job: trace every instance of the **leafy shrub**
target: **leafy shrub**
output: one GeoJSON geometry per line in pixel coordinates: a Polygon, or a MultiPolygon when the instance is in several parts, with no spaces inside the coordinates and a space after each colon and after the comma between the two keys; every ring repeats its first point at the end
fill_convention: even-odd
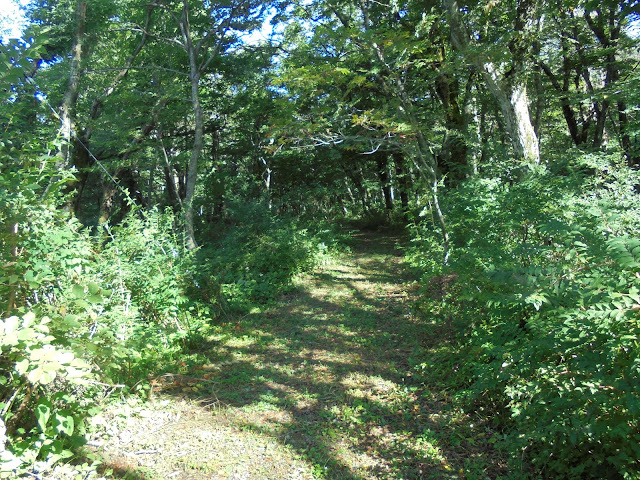
{"type": "Polygon", "coordinates": [[[36,461],[54,462],[71,456],[71,448],[81,443],[78,433],[81,418],[87,411],[86,405],[94,396],[94,389],[78,382],[77,374],[91,371],[102,383],[136,382],[144,372],[135,369],[155,358],[144,350],[149,344],[157,351],[172,344],[171,334],[179,329],[183,331],[181,306],[185,304],[184,287],[191,279],[189,257],[174,235],[173,216],[152,211],[144,220],[133,216],[121,227],[112,230],[106,242],[94,237],[59,205],[65,200],[57,194],[64,182],[51,183],[52,175],[47,166],[54,160],[47,157],[39,167],[17,162],[0,175],[0,221],[3,225],[0,235],[0,261],[4,267],[0,272],[0,308],[4,311],[0,344],[2,351],[0,386],[0,420],[8,426],[9,449],[2,459],[5,476],[27,468],[36,461]]]}
{"type": "MultiPolygon", "coordinates": [[[[640,331],[638,312],[640,308],[640,201],[634,191],[638,175],[606,156],[586,155],[566,167],[574,173],[559,175],[544,171],[532,172],[525,181],[513,184],[497,178],[472,180],[448,196],[446,204],[453,246],[451,269],[459,274],[459,307],[469,322],[460,334],[471,339],[463,351],[470,356],[475,407],[492,409],[496,424],[507,432],[504,447],[511,450],[514,459],[526,459],[538,473],[551,478],[636,478],[640,471],[637,460],[640,456],[637,420],[640,409],[640,331]]],[[[429,265],[422,251],[413,248],[413,261],[419,265],[429,265]]],[[[419,227],[418,237],[431,239],[430,233],[419,227]]],[[[443,271],[441,267],[426,274],[443,271]]],[[[424,239],[414,245],[425,245],[424,239]]]]}
{"type": "Polygon", "coordinates": [[[214,292],[218,291],[234,309],[245,310],[253,305],[270,301],[291,287],[295,275],[310,268],[328,254],[333,245],[329,235],[322,225],[316,225],[313,229],[301,226],[292,218],[281,215],[277,216],[262,204],[238,206],[233,212],[232,224],[212,247],[204,249],[199,253],[199,263],[201,267],[195,276],[197,284],[214,292]]]}
{"type": "Polygon", "coordinates": [[[70,449],[83,443],[82,437],[77,434],[83,412],[63,390],[84,382],[92,376],[90,366],[68,349],[55,344],[56,338],[50,334],[50,319],[46,317],[38,319],[34,313],[30,312],[21,317],[13,316],[0,321],[0,350],[2,354],[0,365],[0,408],[2,425],[7,425],[11,440],[6,451],[1,452],[0,478],[9,478],[39,459],[52,463],[74,455],[70,449]],[[30,426],[24,417],[32,408],[35,413],[36,425],[30,426]]]}
{"type": "Polygon", "coordinates": [[[108,230],[108,238],[101,252],[98,266],[102,284],[128,298],[129,305],[136,310],[132,316],[139,317],[148,324],[156,323],[164,327],[175,326],[179,319],[181,308],[187,301],[184,288],[192,282],[191,261],[192,255],[184,246],[175,228],[175,220],[173,214],[169,210],[165,212],[151,211],[146,213],[141,218],[137,212],[130,213],[122,224],[108,230]]]}
{"type": "Polygon", "coordinates": [[[36,461],[50,464],[69,457],[73,448],[82,442],[80,433],[82,417],[87,409],[78,405],[79,391],[91,399],[93,393],[87,384],[97,369],[91,351],[92,343],[85,321],[91,320],[89,303],[73,296],[89,273],[92,251],[89,236],[60,206],[64,201],[60,188],[71,178],[71,172],[55,173],[56,158],[43,153],[48,149],[55,150],[54,145],[40,145],[33,139],[25,139],[18,149],[8,140],[0,144],[0,159],[3,165],[0,181],[0,309],[0,426],[6,426],[7,437],[2,439],[2,446],[0,476],[14,478],[17,473],[26,471],[36,461]]]}

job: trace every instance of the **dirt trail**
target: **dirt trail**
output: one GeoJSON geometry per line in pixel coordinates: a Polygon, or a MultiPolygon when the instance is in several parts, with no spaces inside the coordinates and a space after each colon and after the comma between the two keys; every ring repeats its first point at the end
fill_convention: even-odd
{"type": "Polygon", "coordinates": [[[93,440],[111,468],[131,479],[365,479],[402,478],[407,479],[486,478],[473,459],[478,451],[461,436],[459,427],[469,420],[449,405],[445,395],[427,391],[414,377],[415,369],[409,364],[412,355],[439,326],[417,317],[412,306],[415,286],[407,276],[394,236],[376,234],[357,236],[351,253],[302,277],[295,292],[284,297],[277,305],[221,327],[198,349],[207,360],[177,376],[167,376],[166,387],[149,405],[124,407],[99,419],[112,438],[93,440]]]}

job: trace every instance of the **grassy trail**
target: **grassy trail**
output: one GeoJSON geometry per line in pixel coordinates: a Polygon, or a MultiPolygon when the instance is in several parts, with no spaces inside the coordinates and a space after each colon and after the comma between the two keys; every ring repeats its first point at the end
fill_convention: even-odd
{"type": "Polygon", "coordinates": [[[129,415],[121,415],[120,434],[101,448],[117,471],[130,471],[127,478],[190,479],[386,479],[495,478],[497,465],[487,468],[487,449],[480,443],[483,436],[441,387],[426,387],[416,376],[410,361],[415,352],[439,348],[437,340],[445,327],[413,311],[415,286],[408,277],[399,251],[395,250],[396,237],[377,234],[356,236],[351,252],[301,278],[295,291],[270,308],[220,326],[202,343],[194,346],[194,354],[185,361],[181,374],[164,377],[164,387],[152,404],[129,415]],[[126,446],[122,448],[122,432],[126,432],[126,446]]]}

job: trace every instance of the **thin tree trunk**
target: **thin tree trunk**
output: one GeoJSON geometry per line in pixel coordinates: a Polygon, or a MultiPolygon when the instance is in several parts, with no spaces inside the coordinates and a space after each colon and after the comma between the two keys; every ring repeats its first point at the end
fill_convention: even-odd
{"type": "Polygon", "coordinates": [[[189,52],[190,62],[191,100],[194,114],[195,128],[194,140],[191,152],[190,160],[188,165],[185,186],[185,196],[183,204],[185,208],[185,227],[186,245],[188,249],[194,249],[198,246],[195,238],[193,201],[197,179],[199,159],[203,148],[204,134],[204,119],[198,91],[199,87],[199,78],[194,51],[191,48],[189,52]]]}
{"type": "Polygon", "coordinates": [[[479,109],[479,101],[475,95],[470,98],[470,90],[465,103],[465,114],[467,123],[471,123],[473,126],[473,137],[474,135],[473,147],[471,150],[470,166],[472,175],[478,175],[478,167],[481,160],[483,143],[483,139],[482,136],[484,117],[482,113],[479,109]]]}
{"type": "MultiPolygon", "coordinates": [[[[548,64],[538,57],[536,64],[538,69],[542,71],[550,81],[552,86],[559,94],[559,99],[563,115],[570,135],[575,145],[579,146],[587,141],[591,120],[591,115],[584,115],[579,109],[576,115],[570,99],[571,76],[574,71],[578,74],[574,79],[575,87],[579,89],[579,79],[584,76],[587,87],[589,87],[588,74],[584,66],[584,58],[579,43],[577,30],[571,33],[569,29],[563,27],[568,20],[564,12],[559,11],[561,22],[557,22],[557,27],[561,30],[560,39],[562,54],[561,80],[553,72],[548,64]],[[571,45],[576,45],[576,52],[571,51],[571,45]],[[576,65],[575,52],[580,62],[576,65]]],[[[599,107],[594,103],[592,112],[597,112],[599,107]]],[[[540,45],[536,45],[536,51],[540,52],[540,45]]]]}
{"type": "MultiPolygon", "coordinates": [[[[112,181],[112,178],[103,178],[103,186],[100,205],[98,224],[101,225],[107,222],[111,215],[113,207],[114,198],[119,187],[112,181]]],[[[113,179],[114,181],[117,177],[115,175],[113,179]]]]}
{"type": "MultiPolygon", "coordinates": [[[[59,116],[60,124],[59,133],[62,138],[62,141],[58,150],[58,159],[55,164],[56,168],[60,172],[68,168],[72,165],[71,158],[71,140],[75,127],[74,117],[78,95],[83,53],[85,28],[86,21],[87,1],[77,1],[75,11],[75,21],[74,38],[71,55],[71,61],[67,86],[64,94],[62,103],[59,108],[59,116]]],[[[50,180],[42,195],[44,198],[48,193],[50,187],[60,180],[60,175],[55,175],[50,180]]],[[[67,205],[66,208],[71,209],[74,205],[67,205]]]]}
{"type": "MultiPolygon", "coordinates": [[[[620,81],[620,71],[616,54],[616,49],[620,36],[623,16],[618,17],[620,10],[616,4],[607,5],[608,11],[600,8],[585,11],[584,19],[606,52],[606,73],[604,83],[604,88],[610,88],[620,81]],[[594,18],[591,13],[598,13],[594,18]]],[[[618,116],[620,123],[620,142],[629,165],[634,165],[637,160],[637,153],[632,152],[630,137],[626,136],[627,132],[626,125],[627,121],[626,106],[623,100],[619,100],[617,104],[618,116]]],[[[604,132],[610,101],[606,99],[602,101],[600,115],[596,124],[596,138],[601,144],[604,139],[604,132]]]]}
{"type": "Polygon", "coordinates": [[[169,202],[174,212],[182,211],[182,200],[175,182],[175,177],[173,171],[174,169],[170,163],[169,156],[162,140],[162,134],[160,131],[162,154],[163,152],[164,164],[163,169],[165,176],[165,184],[169,202]]]}
{"type": "MultiPolygon", "coordinates": [[[[417,129],[416,134],[418,143],[417,156],[418,162],[413,162],[423,178],[430,186],[431,199],[441,232],[443,244],[443,264],[447,265],[450,251],[450,243],[445,219],[439,203],[438,184],[438,178],[435,166],[435,159],[431,153],[426,139],[421,131],[417,129]],[[425,174],[423,168],[427,170],[428,174],[425,174]]],[[[417,125],[414,118],[411,115],[409,118],[415,129],[417,125]]]]}
{"type": "Polygon", "coordinates": [[[623,148],[628,166],[635,168],[640,167],[640,152],[636,149],[634,149],[629,131],[629,125],[628,116],[626,110],[626,105],[624,101],[620,100],[617,103],[621,146],[623,148]]]}
{"type": "MultiPolygon", "coordinates": [[[[445,120],[446,132],[443,141],[438,165],[442,174],[448,177],[452,186],[457,184],[467,175],[467,160],[468,146],[465,139],[466,135],[466,124],[459,105],[459,86],[457,80],[453,79],[446,73],[442,73],[437,76],[435,83],[437,93],[442,103],[445,113],[445,120]]],[[[444,60],[444,53],[441,58],[444,60]]]]}
{"type": "Polygon", "coordinates": [[[399,152],[394,152],[393,156],[397,180],[401,203],[403,217],[406,223],[408,220],[409,206],[408,195],[410,182],[405,167],[405,163],[403,155],[399,152]]]}
{"type": "MultiPolygon", "coordinates": [[[[388,63],[383,50],[377,42],[373,41],[370,45],[377,59],[385,68],[387,76],[377,76],[378,80],[391,97],[395,97],[399,101],[398,112],[402,117],[406,118],[411,126],[417,142],[416,154],[411,157],[414,164],[429,186],[431,197],[441,231],[443,246],[443,263],[448,264],[450,245],[448,233],[444,216],[439,204],[438,193],[438,184],[437,161],[424,135],[416,116],[414,103],[406,91],[403,79],[397,71],[388,68],[388,63]]],[[[363,0],[359,0],[359,5],[363,15],[365,29],[369,29],[371,25],[367,3],[363,0]]]]}
{"type": "Polygon", "coordinates": [[[386,152],[377,152],[376,157],[376,162],[378,174],[385,203],[385,209],[389,211],[393,210],[393,203],[388,169],[387,154],[386,152]]]}
{"type": "Polygon", "coordinates": [[[85,148],[86,146],[81,138],[77,138],[73,143],[73,150],[72,155],[73,161],[73,165],[78,171],[74,184],[76,185],[77,191],[75,195],[74,208],[74,212],[77,216],[80,210],[81,201],[85,186],[89,177],[89,168],[93,162],[91,157],[85,148]]]}
{"type": "MultiPolygon", "coordinates": [[[[349,179],[351,180],[355,187],[358,193],[359,199],[363,209],[363,213],[368,214],[366,195],[365,189],[362,180],[362,171],[349,171],[345,170],[349,179]]],[[[358,203],[355,200],[354,198],[354,203],[358,203]]]]}
{"type": "Polygon", "coordinates": [[[148,33],[151,22],[151,15],[156,5],[150,4],[147,8],[145,19],[145,23],[142,30],[142,36],[136,47],[127,60],[124,66],[119,71],[108,87],[104,90],[102,94],[93,100],[89,116],[90,121],[82,141],[88,141],[92,135],[92,122],[99,118],[101,109],[105,100],[115,92],[117,87],[120,83],[128,74],[136,58],[143,48],[148,38],[148,33]]]}
{"type": "Polygon", "coordinates": [[[443,245],[443,264],[447,265],[450,251],[450,243],[445,218],[439,203],[438,185],[439,181],[436,159],[415,116],[413,103],[406,93],[404,86],[400,79],[396,77],[396,83],[397,95],[402,105],[400,113],[404,115],[411,125],[417,140],[417,146],[414,164],[429,186],[430,190],[431,198],[440,229],[443,245]]]}
{"type": "Polygon", "coordinates": [[[67,167],[71,165],[70,150],[70,144],[72,133],[74,129],[74,111],[78,96],[81,67],[83,52],[84,38],[86,19],[86,14],[88,2],[84,1],[77,1],[75,12],[76,21],[68,84],[63,99],[59,114],[61,122],[60,132],[64,140],[60,149],[61,163],[60,167],[67,167]]]}
{"type": "Polygon", "coordinates": [[[542,73],[540,68],[537,65],[534,71],[535,100],[535,111],[533,123],[534,131],[539,142],[542,137],[542,120],[546,103],[544,95],[544,90],[542,82],[542,73]]]}
{"type": "MultiPolygon", "coordinates": [[[[94,98],[89,115],[89,120],[85,128],[80,132],[76,132],[78,138],[74,143],[72,159],[73,166],[77,168],[79,173],[76,178],[76,182],[78,189],[75,200],[74,209],[75,214],[77,215],[81,206],[82,195],[90,173],[89,168],[93,163],[93,160],[88,153],[89,144],[93,131],[93,122],[99,118],[105,99],[114,93],[117,87],[120,83],[128,74],[136,57],[141,51],[145,44],[148,37],[147,33],[151,20],[151,15],[155,6],[150,4],[147,8],[145,23],[142,36],[137,46],[127,60],[124,66],[100,96],[94,98]]],[[[102,210],[102,203],[111,201],[105,197],[114,197],[108,193],[105,195],[103,191],[103,200],[101,203],[101,212],[102,210]]],[[[61,109],[63,112],[67,111],[66,107],[61,109]]],[[[67,122],[71,125],[71,117],[67,122]]],[[[74,46],[74,56],[77,50],[74,46]]],[[[81,56],[82,51],[76,53],[81,56]]],[[[99,219],[103,218],[102,212],[99,219]]],[[[85,13],[86,11],[86,1],[85,3],[85,13]]],[[[75,95],[77,99],[77,91],[75,95]]]]}
{"type": "Polygon", "coordinates": [[[191,101],[194,118],[194,140],[191,150],[191,154],[187,170],[184,201],[185,242],[187,249],[194,249],[198,246],[195,237],[193,202],[198,173],[198,165],[204,143],[204,118],[199,93],[199,83],[202,74],[218,55],[222,47],[225,34],[229,29],[236,10],[242,4],[235,4],[231,12],[222,25],[215,26],[194,44],[190,23],[189,5],[188,0],[182,0],[182,15],[178,21],[178,25],[182,38],[182,45],[189,59],[189,76],[191,92],[191,101]],[[199,65],[198,60],[198,54],[204,54],[205,59],[199,65]],[[215,40],[214,46],[210,49],[210,42],[215,40]]]}
{"type": "Polygon", "coordinates": [[[181,200],[176,186],[172,167],[168,164],[163,167],[165,178],[165,184],[167,192],[169,202],[174,212],[178,212],[182,209],[181,204],[181,200]]]}
{"type": "MultiPolygon", "coordinates": [[[[129,187],[129,195],[131,199],[135,199],[139,205],[144,206],[144,198],[138,186],[138,182],[135,174],[131,166],[123,166],[118,169],[114,175],[105,177],[103,183],[103,191],[100,204],[99,225],[109,220],[113,207],[114,200],[118,191],[124,189],[120,182],[123,178],[126,182],[123,187],[129,187]]],[[[135,138],[131,140],[129,149],[119,155],[120,165],[127,165],[130,157],[133,153],[139,149],[142,142],[146,139],[157,124],[159,114],[166,105],[168,98],[160,98],[156,104],[150,120],[141,130],[135,138]]]]}

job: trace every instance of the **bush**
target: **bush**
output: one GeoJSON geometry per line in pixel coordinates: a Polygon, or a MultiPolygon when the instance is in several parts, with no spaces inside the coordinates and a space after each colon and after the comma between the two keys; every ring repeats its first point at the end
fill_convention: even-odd
{"type": "Polygon", "coordinates": [[[293,279],[298,273],[309,269],[324,257],[334,246],[326,229],[321,225],[316,224],[313,229],[301,226],[294,219],[283,215],[277,216],[262,204],[250,204],[232,208],[231,227],[226,229],[212,246],[204,249],[198,255],[198,262],[201,267],[195,276],[196,283],[202,287],[208,286],[209,290],[214,292],[218,290],[231,307],[242,311],[249,309],[253,305],[269,302],[291,287],[293,279]]]}
{"type": "Polygon", "coordinates": [[[48,317],[38,318],[30,311],[21,318],[13,316],[0,321],[0,349],[2,356],[0,363],[0,410],[2,414],[0,425],[6,425],[10,440],[5,452],[4,438],[0,455],[0,478],[9,478],[24,470],[37,460],[43,460],[50,464],[72,456],[72,449],[84,443],[80,433],[82,416],[86,413],[86,409],[81,409],[65,391],[78,384],[82,385],[92,376],[89,364],[76,356],[73,351],[58,344],[49,327],[51,321],[48,317]],[[31,411],[35,412],[35,425],[31,424],[31,411]]]}
{"type": "Polygon", "coordinates": [[[175,228],[175,220],[173,214],[169,210],[165,212],[151,211],[145,213],[143,218],[136,212],[130,213],[120,226],[112,228],[107,228],[108,238],[100,253],[98,267],[102,283],[120,295],[127,297],[128,307],[136,310],[129,314],[148,324],[155,324],[169,328],[175,328],[180,321],[180,313],[187,300],[185,290],[192,282],[193,254],[187,250],[175,228]]]}
{"type": "Polygon", "coordinates": [[[107,240],[91,237],[86,229],[56,206],[54,202],[30,205],[24,201],[24,193],[13,193],[11,208],[6,207],[5,215],[18,225],[17,232],[5,237],[4,259],[11,267],[0,279],[3,298],[13,297],[13,305],[5,304],[4,310],[11,309],[22,317],[10,316],[1,323],[0,346],[3,350],[0,365],[0,420],[8,426],[8,449],[2,460],[5,477],[27,469],[35,462],[55,463],[72,455],[72,449],[82,443],[81,420],[94,400],[96,388],[86,383],[91,377],[105,384],[124,383],[133,384],[148,375],[143,369],[159,355],[167,355],[175,349],[176,339],[187,334],[184,324],[189,311],[181,311],[186,302],[185,291],[191,281],[191,255],[181,246],[174,235],[172,215],[150,212],[143,220],[133,214],[122,227],[110,230],[107,240]],[[17,246],[14,255],[6,247],[9,243],[17,246]]]}
{"type": "MultiPolygon", "coordinates": [[[[540,475],[553,478],[637,478],[639,474],[640,432],[636,421],[640,412],[640,237],[640,200],[634,190],[638,175],[606,156],[584,155],[567,168],[575,172],[563,175],[545,171],[534,172],[523,182],[512,184],[497,178],[472,180],[448,196],[446,205],[453,245],[451,270],[459,274],[459,310],[467,312],[468,324],[459,335],[471,338],[464,351],[470,355],[475,408],[490,408],[498,428],[507,432],[504,445],[516,459],[526,459],[540,475]]],[[[428,265],[423,252],[413,247],[413,262],[428,265]]],[[[428,239],[431,235],[421,228],[418,233],[428,239]]]]}

